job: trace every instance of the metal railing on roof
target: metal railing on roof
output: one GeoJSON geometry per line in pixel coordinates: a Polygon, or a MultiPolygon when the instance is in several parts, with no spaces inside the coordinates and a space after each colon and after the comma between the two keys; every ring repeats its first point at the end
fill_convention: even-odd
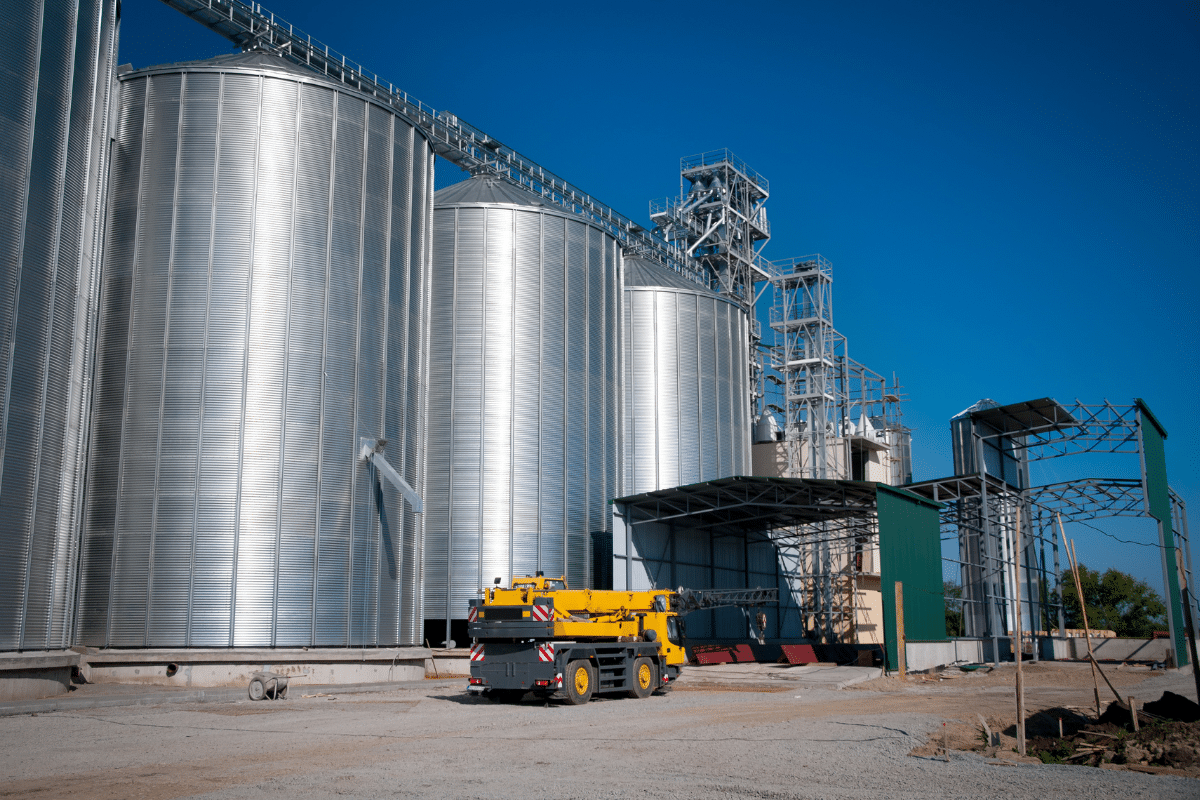
{"type": "Polygon", "coordinates": [[[473,173],[488,172],[499,174],[556,205],[580,215],[608,231],[634,252],[706,285],[707,279],[699,265],[675,246],[546,169],[449,112],[434,109],[262,7],[259,3],[236,0],[161,0],[245,50],[257,48],[277,54],[294,63],[303,65],[380,101],[411,122],[428,137],[436,154],[473,173]]]}
{"type": "Polygon", "coordinates": [[[764,194],[769,194],[769,183],[766,178],[751,168],[740,158],[726,148],[721,148],[690,156],[681,159],[681,170],[685,171],[699,167],[715,165],[724,162],[728,163],[740,172],[745,177],[763,191],[764,194]]]}

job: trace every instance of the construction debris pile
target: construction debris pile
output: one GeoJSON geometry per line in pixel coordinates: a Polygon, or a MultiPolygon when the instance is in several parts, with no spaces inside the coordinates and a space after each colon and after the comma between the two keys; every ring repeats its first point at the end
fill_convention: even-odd
{"type": "MultiPolygon", "coordinates": [[[[1035,712],[1026,721],[1028,754],[1046,763],[1080,765],[1111,768],[1115,765],[1138,771],[1156,772],[1180,770],[1200,778],[1200,706],[1185,697],[1168,691],[1158,700],[1136,709],[1137,724],[1127,702],[1112,701],[1099,718],[1081,713],[1079,709],[1057,708],[1035,712]]],[[[984,724],[977,751],[997,757],[1001,747],[987,741],[990,736],[984,724]]],[[[1005,734],[1011,737],[1016,731],[1011,727],[1005,734]]]]}

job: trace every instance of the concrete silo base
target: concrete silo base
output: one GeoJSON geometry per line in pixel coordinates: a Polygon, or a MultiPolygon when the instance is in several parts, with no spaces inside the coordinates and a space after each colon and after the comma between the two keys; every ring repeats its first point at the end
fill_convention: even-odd
{"type": "Polygon", "coordinates": [[[69,692],[72,669],[80,664],[80,654],[69,651],[51,651],[49,652],[13,653],[0,654],[0,701],[35,699],[55,696],[69,692]]]}
{"type": "Polygon", "coordinates": [[[289,677],[289,690],[303,690],[304,685],[330,685],[410,681],[424,679],[431,651],[425,648],[403,647],[383,649],[314,648],[278,649],[181,649],[91,650],[83,655],[79,668],[80,675],[87,683],[110,683],[200,688],[230,686],[247,686],[254,672],[271,672],[289,677]]]}

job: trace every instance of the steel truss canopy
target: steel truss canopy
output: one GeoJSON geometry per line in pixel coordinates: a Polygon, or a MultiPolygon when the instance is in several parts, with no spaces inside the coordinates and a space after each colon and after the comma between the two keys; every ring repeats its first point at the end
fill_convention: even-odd
{"type": "Polygon", "coordinates": [[[1083,453],[1138,453],[1139,414],[1153,418],[1145,404],[1138,400],[1132,405],[1116,405],[1107,401],[1089,404],[1076,400],[1073,404],[1064,406],[1049,398],[972,412],[970,417],[993,427],[999,427],[990,415],[1006,419],[1005,409],[1018,409],[1006,418],[1027,426],[1024,430],[1001,431],[1001,435],[1011,436],[1014,449],[1026,451],[1025,459],[1030,462],[1083,453]],[[1023,406],[1030,406],[1025,412],[1019,409],[1023,406]]]}
{"type": "Polygon", "coordinates": [[[1140,478],[1131,479],[1109,478],[1086,478],[1034,487],[1029,490],[1027,497],[1030,507],[1060,516],[1070,521],[1081,521],[1091,519],[1113,517],[1146,517],[1144,487],[1140,478]]]}
{"type": "MultiPolygon", "coordinates": [[[[995,477],[975,474],[937,479],[906,485],[904,489],[927,499],[946,504],[962,501],[979,501],[983,496],[986,481],[986,495],[992,499],[1024,497],[1030,515],[1036,516],[1040,513],[1059,516],[1066,522],[1115,517],[1146,518],[1144,486],[1140,478],[1084,478],[1033,487],[1022,492],[1014,490],[995,477]]],[[[963,514],[952,505],[942,512],[945,519],[967,527],[979,527],[969,521],[971,514],[963,514]]],[[[1172,503],[1179,502],[1172,492],[1172,503]]]]}
{"type": "Polygon", "coordinates": [[[762,477],[730,477],[707,482],[644,493],[614,500],[625,507],[630,525],[684,521],[691,528],[736,528],[757,530],[787,528],[841,520],[868,519],[875,515],[877,484],[873,482],[762,477]]]}
{"type": "Polygon", "coordinates": [[[1060,522],[1079,522],[1110,517],[1139,517],[1157,520],[1169,612],[1168,621],[1178,663],[1186,663],[1181,633],[1184,624],[1181,608],[1192,601],[1180,593],[1179,586],[1192,584],[1185,504],[1167,485],[1164,447],[1165,431],[1141,398],[1126,406],[1108,402],[1060,404],[1049,397],[1001,406],[985,400],[952,419],[952,427],[966,453],[981,452],[983,443],[1000,452],[1000,476],[970,472],[978,466],[995,469],[995,461],[955,457],[956,467],[967,473],[905,486],[911,492],[946,504],[939,515],[943,542],[958,538],[958,558],[942,558],[961,570],[962,595],[959,601],[966,636],[991,636],[994,654],[1017,614],[1028,614],[1032,630],[1050,626],[1051,612],[1056,612],[1060,635],[1065,635],[1058,537],[1066,538],[1065,529],[1058,529],[1060,522]],[[1037,486],[1008,483],[1004,458],[1015,462],[1015,474],[1020,476],[1031,462],[1078,454],[1127,454],[1140,456],[1141,474],[1138,478],[1084,477],[1037,486]],[[1020,576],[1017,572],[1014,549],[1026,553],[1020,576]],[[1047,548],[1052,552],[1053,566],[1047,563],[1047,548]]]}

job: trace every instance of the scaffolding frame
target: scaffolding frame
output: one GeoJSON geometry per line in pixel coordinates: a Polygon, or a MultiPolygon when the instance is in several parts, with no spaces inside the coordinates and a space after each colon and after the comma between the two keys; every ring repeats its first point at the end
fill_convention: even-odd
{"type": "Polygon", "coordinates": [[[775,377],[771,382],[779,387],[780,403],[766,405],[761,413],[780,413],[784,416],[785,476],[821,479],[855,479],[855,451],[878,450],[885,453],[888,481],[892,486],[909,482],[911,471],[910,435],[902,420],[900,387],[848,356],[848,339],[834,328],[832,264],[820,253],[768,263],[773,296],[769,320],[775,341],[769,349],[769,365],[775,377]]]}
{"type": "MultiPolygon", "coordinates": [[[[861,480],[873,477],[896,487],[911,481],[911,434],[903,423],[900,387],[850,357],[847,338],[835,327],[833,309],[833,271],[831,262],[819,253],[766,263],[772,295],[768,323],[773,333],[773,344],[763,349],[766,365],[758,415],[779,414],[783,419],[784,477],[812,479],[861,480]],[[878,454],[884,474],[868,477],[865,465],[870,453],[878,454]]],[[[864,552],[878,552],[877,530],[872,523],[849,527],[820,522],[800,532],[780,531],[779,538],[794,541],[792,548],[779,548],[779,556],[798,604],[805,635],[828,642],[857,640],[863,583],[879,581],[877,564],[864,572],[864,552]]]]}
{"type": "MultiPolygon", "coordinates": [[[[834,522],[825,522],[774,529],[767,534],[777,548],[779,576],[786,581],[796,605],[785,610],[794,614],[804,637],[822,643],[859,643],[860,616],[865,606],[861,602],[865,578],[878,578],[878,520],[875,514],[847,518],[834,522]],[[864,554],[873,552],[870,570],[864,569],[864,554]]],[[[787,619],[782,613],[777,625],[782,629],[787,619]]]]}

